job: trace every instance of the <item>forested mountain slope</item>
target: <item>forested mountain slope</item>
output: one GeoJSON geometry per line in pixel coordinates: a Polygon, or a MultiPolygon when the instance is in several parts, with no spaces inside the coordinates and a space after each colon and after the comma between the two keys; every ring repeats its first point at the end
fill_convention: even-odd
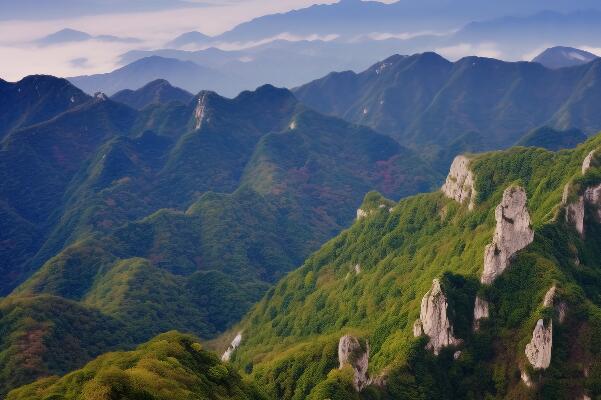
{"type": "Polygon", "coordinates": [[[154,399],[175,400],[179,399],[242,400],[260,400],[265,398],[253,384],[245,381],[229,366],[221,364],[217,357],[203,349],[202,345],[193,337],[175,332],[169,332],[159,336],[131,351],[110,353],[97,358],[81,369],[61,378],[55,377],[47,378],[14,391],[7,396],[8,400],[25,399],[63,399],[67,400],[86,399],[108,400],[113,399],[154,399]]]}
{"type": "Polygon", "coordinates": [[[49,374],[64,374],[106,350],[127,348],[173,328],[208,338],[220,333],[236,321],[282,276],[300,264],[308,254],[351,222],[365,192],[376,189],[395,199],[429,189],[440,177],[419,156],[388,137],[332,117],[326,117],[304,107],[287,90],[266,86],[228,100],[211,92],[201,92],[188,104],[177,101],[147,106],[141,112],[100,95],[48,121],[9,134],[2,143],[0,162],[0,197],[4,212],[2,239],[11,245],[2,247],[2,293],[9,296],[0,301],[0,353],[2,391],[49,374]],[[93,328],[105,333],[99,342],[92,333],[93,328]]]}
{"type": "Polygon", "coordinates": [[[284,399],[472,399],[492,398],[515,399],[559,399],[592,398],[601,394],[598,343],[601,338],[601,312],[599,300],[601,284],[601,136],[596,136],[577,148],[554,153],[543,149],[518,147],[513,149],[456,158],[442,191],[414,196],[394,203],[373,192],[367,196],[355,223],[307,259],[304,265],[279,282],[243,320],[213,345],[223,352],[236,333],[242,338],[229,351],[232,363],[252,376],[271,398],[284,399]]]}

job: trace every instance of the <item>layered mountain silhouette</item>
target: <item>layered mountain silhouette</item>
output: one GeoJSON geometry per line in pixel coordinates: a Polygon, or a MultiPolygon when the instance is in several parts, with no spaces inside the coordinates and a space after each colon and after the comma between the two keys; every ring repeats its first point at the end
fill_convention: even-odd
{"type": "Polygon", "coordinates": [[[109,73],[68,78],[70,82],[88,93],[94,93],[100,91],[111,95],[126,89],[135,90],[145,86],[148,82],[158,79],[164,79],[179,87],[194,92],[204,89],[219,89],[229,94],[241,87],[234,77],[225,75],[213,69],[201,66],[193,62],[155,56],[141,59],[109,73]]]}
{"type": "Polygon", "coordinates": [[[67,28],[61,30],[34,41],[35,44],[42,46],[48,46],[74,42],[81,42],[90,40],[94,40],[106,42],[136,43],[141,41],[139,39],[131,38],[124,38],[111,35],[91,35],[85,32],[67,28]]]}

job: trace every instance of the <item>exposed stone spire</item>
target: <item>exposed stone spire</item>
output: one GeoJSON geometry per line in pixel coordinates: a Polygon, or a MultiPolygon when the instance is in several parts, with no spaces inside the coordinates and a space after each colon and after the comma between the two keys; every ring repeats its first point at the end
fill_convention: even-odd
{"type": "Polygon", "coordinates": [[[583,162],[582,167],[582,174],[584,175],[590,169],[596,150],[593,150],[587,155],[583,162]]]}
{"type": "Polygon", "coordinates": [[[468,203],[469,210],[472,210],[474,206],[476,192],[474,188],[475,181],[474,180],[473,174],[469,168],[470,161],[467,157],[460,155],[455,158],[452,164],[445,183],[440,190],[448,197],[455,200],[460,203],[468,203]]]}
{"type": "Polygon", "coordinates": [[[369,354],[369,345],[366,340],[364,347],[356,337],[350,335],[346,335],[340,338],[338,349],[339,367],[341,369],[348,365],[352,367],[354,371],[353,387],[354,387],[356,391],[360,391],[369,384],[368,370],[369,354]]]}
{"type": "Polygon", "coordinates": [[[240,345],[242,340],[242,332],[238,332],[228,348],[223,354],[221,358],[221,360],[225,362],[230,360],[233,353],[240,345]]]}
{"type": "Polygon", "coordinates": [[[495,213],[496,221],[496,228],[492,243],[485,248],[484,265],[484,270],[480,280],[484,284],[491,284],[508,267],[510,259],[513,255],[530,244],[534,238],[534,233],[530,226],[530,217],[526,207],[527,197],[526,193],[523,188],[514,186],[507,188],[504,192],[502,202],[497,206],[495,213]]]}
{"type": "Polygon", "coordinates": [[[531,365],[536,369],[545,369],[549,367],[551,361],[552,345],[552,320],[550,320],[546,328],[543,319],[539,319],[533,332],[532,339],[529,344],[526,345],[525,353],[531,365]]]}
{"type": "MultiPolygon", "coordinates": [[[[585,231],[584,224],[586,207],[593,207],[595,211],[595,215],[597,222],[601,223],[601,184],[593,186],[587,187],[582,194],[577,197],[576,201],[569,203],[569,197],[571,186],[569,182],[564,188],[562,203],[565,207],[565,218],[567,223],[572,225],[583,239],[585,236],[585,231]]],[[[596,150],[589,153],[583,162],[582,167],[582,174],[584,174],[591,168],[596,150]]]]}
{"type": "Polygon", "coordinates": [[[195,129],[200,129],[205,119],[207,98],[209,93],[203,92],[198,99],[198,102],[194,112],[195,122],[195,129]]]}
{"type": "Polygon", "coordinates": [[[485,300],[478,296],[477,295],[475,302],[474,310],[474,314],[473,325],[474,331],[478,331],[480,327],[480,320],[489,318],[489,303],[485,300]]]}
{"type": "Polygon", "coordinates": [[[415,323],[413,328],[415,336],[427,335],[430,339],[427,348],[432,349],[435,355],[439,354],[440,350],[444,347],[461,344],[461,340],[454,338],[453,328],[447,314],[448,302],[438,279],[434,279],[431,288],[422,299],[420,317],[415,323]]]}

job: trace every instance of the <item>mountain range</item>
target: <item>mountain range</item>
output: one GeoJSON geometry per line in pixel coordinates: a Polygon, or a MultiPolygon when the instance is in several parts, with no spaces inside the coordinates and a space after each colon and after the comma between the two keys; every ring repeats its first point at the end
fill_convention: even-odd
{"type": "Polygon", "coordinates": [[[372,127],[421,152],[424,157],[435,162],[442,170],[446,169],[455,155],[464,152],[505,148],[515,144],[526,131],[545,125],[561,130],[577,128],[590,135],[601,129],[601,123],[594,109],[583,105],[594,104],[599,92],[598,86],[601,63],[597,61],[576,67],[556,70],[547,69],[540,64],[523,62],[511,63],[488,58],[467,57],[453,63],[434,53],[424,53],[411,56],[393,56],[358,74],[351,71],[333,73],[295,89],[294,93],[302,102],[319,111],[372,127]]]}
{"type": "MultiPolygon", "coordinates": [[[[12,129],[3,140],[0,160],[2,223],[3,260],[1,293],[8,296],[0,303],[0,326],[7,340],[0,341],[3,357],[0,361],[0,379],[4,391],[48,374],[63,374],[103,352],[139,343],[167,330],[176,329],[211,338],[238,320],[271,285],[352,220],[363,193],[375,188],[395,199],[425,190],[441,178],[418,155],[380,133],[314,112],[298,102],[290,91],[268,85],[228,100],[212,92],[201,92],[188,102],[175,99],[153,101],[158,91],[181,92],[160,81],[126,97],[147,106],[140,111],[99,94],[43,122],[12,129]],[[26,356],[21,349],[32,349],[26,356]]],[[[59,78],[37,77],[48,86],[56,87],[60,94],[65,83],[70,91],[82,93],[59,78]]],[[[34,85],[21,96],[39,96],[34,85]]]]}
{"type": "Polygon", "coordinates": [[[220,35],[209,36],[198,31],[185,32],[164,44],[163,48],[150,49],[142,46],[134,46],[119,58],[120,68],[110,74],[76,77],[73,82],[86,91],[99,90],[112,94],[119,90],[139,88],[142,84],[137,76],[154,79],[164,78],[190,92],[197,92],[201,86],[231,97],[243,90],[253,89],[266,83],[292,88],[333,71],[361,71],[394,53],[411,54],[433,50],[452,60],[475,54],[506,60],[529,60],[553,43],[580,48],[600,48],[601,11],[596,4],[579,2],[577,6],[562,1],[546,7],[539,2],[529,2],[525,5],[514,2],[493,7],[469,0],[452,4],[438,0],[412,5],[406,2],[388,4],[372,1],[346,0],[335,4],[317,5],[288,12],[264,16],[242,24],[220,35]],[[177,82],[173,66],[162,66],[168,62],[152,56],[192,62],[211,71],[195,72],[183,65],[179,67],[188,79],[177,82]],[[152,78],[140,72],[134,63],[143,59],[147,68],[154,71],[152,78]],[[122,79],[124,71],[130,71],[130,79],[122,79]]]}
{"type": "Polygon", "coordinates": [[[124,38],[111,35],[98,35],[94,36],[82,31],[66,28],[34,41],[34,43],[40,46],[49,46],[75,42],[82,42],[92,40],[107,42],[138,43],[140,43],[140,39],[130,38],[124,38]]]}

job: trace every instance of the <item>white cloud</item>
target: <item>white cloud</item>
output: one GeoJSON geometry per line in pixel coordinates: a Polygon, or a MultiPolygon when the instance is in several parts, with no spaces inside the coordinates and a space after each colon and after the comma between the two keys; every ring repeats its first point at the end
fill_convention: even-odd
{"type": "MultiPolygon", "coordinates": [[[[229,51],[245,49],[270,43],[279,40],[283,40],[291,42],[306,41],[326,41],[324,42],[335,40],[340,36],[336,34],[322,35],[315,34],[303,36],[286,33],[282,33],[277,35],[256,41],[240,42],[220,42],[211,44],[210,46],[229,51]]],[[[199,48],[196,50],[202,50],[207,48],[199,48]]]]}
{"type": "Polygon", "coordinates": [[[16,47],[0,46],[0,53],[2,60],[2,78],[11,81],[15,81],[27,75],[36,74],[52,74],[58,76],[70,76],[106,72],[114,69],[117,61],[117,55],[129,49],[127,44],[119,43],[111,43],[93,40],[85,42],[76,42],[60,46],[46,47],[26,46],[16,47]],[[87,62],[72,62],[78,59],[85,59],[87,62]]]}
{"type": "Polygon", "coordinates": [[[577,48],[591,53],[597,56],[600,56],[601,54],[601,48],[594,47],[588,46],[577,46],[577,48]]]}
{"type": "MultiPolygon", "coordinates": [[[[167,41],[184,32],[194,30],[213,35],[221,33],[247,20],[267,14],[283,12],[313,4],[315,0],[245,0],[225,3],[218,1],[216,6],[151,12],[103,15],[43,21],[0,21],[0,58],[3,62],[0,66],[0,77],[7,80],[17,80],[26,75],[34,73],[42,73],[60,76],[70,76],[75,74],[107,72],[117,67],[118,56],[128,50],[161,48],[167,41]],[[67,44],[43,49],[31,45],[31,41],[67,27],[87,32],[93,35],[110,35],[142,38],[143,44],[104,43],[95,41],[67,44]],[[70,61],[77,58],[88,58],[88,68],[76,68],[70,61]]],[[[319,3],[333,3],[337,0],[320,0],[319,3]]],[[[248,44],[231,44],[235,46],[248,44]]]]}
{"type": "Polygon", "coordinates": [[[503,54],[496,44],[491,42],[474,44],[468,43],[461,43],[456,45],[434,49],[434,51],[446,58],[452,60],[456,60],[468,56],[476,56],[503,59],[503,54]]]}
{"type": "Polygon", "coordinates": [[[441,37],[450,35],[456,32],[456,30],[444,32],[432,31],[405,32],[397,33],[390,33],[374,32],[366,36],[370,39],[375,40],[385,40],[392,39],[409,40],[417,37],[424,36],[436,36],[441,37]]]}

